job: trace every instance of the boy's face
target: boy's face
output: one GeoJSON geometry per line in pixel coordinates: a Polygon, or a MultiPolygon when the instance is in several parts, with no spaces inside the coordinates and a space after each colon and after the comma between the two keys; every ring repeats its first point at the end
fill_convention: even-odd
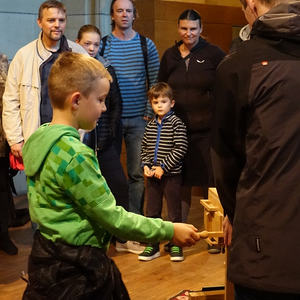
{"type": "Polygon", "coordinates": [[[95,128],[98,120],[102,113],[106,111],[105,99],[109,91],[110,85],[108,79],[104,78],[100,78],[95,80],[95,81],[91,88],[91,91],[88,98],[81,94],[80,98],[78,101],[78,108],[76,116],[77,123],[79,128],[86,130],[91,130],[95,128]]]}
{"type": "Polygon", "coordinates": [[[155,114],[158,115],[158,118],[161,119],[174,107],[175,101],[168,98],[169,97],[164,96],[160,96],[157,98],[153,98],[151,102],[152,108],[155,114]]]}

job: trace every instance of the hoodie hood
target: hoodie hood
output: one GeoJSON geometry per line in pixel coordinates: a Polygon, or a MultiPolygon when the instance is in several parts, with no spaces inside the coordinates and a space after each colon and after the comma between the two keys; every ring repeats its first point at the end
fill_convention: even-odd
{"type": "Polygon", "coordinates": [[[300,40],[300,1],[289,1],[287,0],[272,8],[265,14],[260,17],[254,22],[252,31],[250,35],[267,36],[268,38],[281,39],[288,39],[298,41],[300,40]]]}
{"type": "Polygon", "coordinates": [[[49,125],[48,123],[43,125],[34,133],[30,137],[25,144],[22,151],[23,153],[23,159],[25,170],[25,174],[28,176],[34,176],[38,172],[49,152],[52,148],[55,143],[63,136],[70,136],[78,139],[79,141],[80,137],[78,131],[74,127],[63,125],[49,125]]]}
{"type": "Polygon", "coordinates": [[[250,39],[251,28],[249,24],[248,24],[243,27],[242,28],[239,33],[239,36],[242,41],[245,41],[250,39]]]}

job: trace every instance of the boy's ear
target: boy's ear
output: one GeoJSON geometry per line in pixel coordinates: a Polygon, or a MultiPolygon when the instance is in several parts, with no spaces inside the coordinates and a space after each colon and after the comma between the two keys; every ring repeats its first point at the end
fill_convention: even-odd
{"type": "Polygon", "coordinates": [[[173,98],[171,101],[171,108],[173,108],[175,104],[175,100],[173,98]]]}
{"type": "Polygon", "coordinates": [[[78,109],[81,95],[80,92],[73,92],[75,93],[71,94],[70,99],[71,105],[74,110],[77,110],[78,109]]]}
{"type": "Polygon", "coordinates": [[[246,0],[247,5],[253,14],[253,16],[254,14],[256,18],[258,17],[257,12],[256,2],[258,1],[255,0],[246,0]]]}

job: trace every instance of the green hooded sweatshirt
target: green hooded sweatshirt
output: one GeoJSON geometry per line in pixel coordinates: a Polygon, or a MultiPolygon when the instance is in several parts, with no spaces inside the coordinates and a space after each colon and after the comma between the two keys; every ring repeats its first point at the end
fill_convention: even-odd
{"type": "Polygon", "coordinates": [[[44,237],[54,242],[59,241],[78,246],[87,245],[107,249],[111,235],[127,240],[134,240],[146,242],[155,242],[172,239],[174,233],[173,224],[159,219],[152,219],[131,213],[116,205],[115,200],[104,178],[101,174],[96,156],[92,150],[81,142],[78,132],[75,128],[69,126],[44,124],[28,139],[23,148],[23,157],[27,178],[29,206],[32,221],[38,224],[39,230],[44,237]]]}

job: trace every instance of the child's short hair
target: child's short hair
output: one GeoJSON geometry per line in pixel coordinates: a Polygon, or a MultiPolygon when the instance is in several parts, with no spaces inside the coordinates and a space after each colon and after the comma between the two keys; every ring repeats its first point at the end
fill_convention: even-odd
{"type": "Polygon", "coordinates": [[[171,100],[173,100],[173,93],[171,88],[167,83],[163,82],[159,82],[152,86],[148,92],[148,98],[150,102],[154,99],[155,99],[162,96],[162,97],[166,97],[170,99],[171,100]]]}
{"type": "Polygon", "coordinates": [[[58,108],[63,108],[65,101],[69,95],[77,91],[78,91],[87,97],[90,93],[92,89],[91,88],[97,78],[107,78],[111,83],[112,79],[110,75],[103,65],[96,59],[87,55],[70,52],[63,52],[54,63],[50,71],[48,82],[49,94],[52,106],[58,108]]]}
{"type": "Polygon", "coordinates": [[[94,25],[90,24],[85,24],[87,25],[83,25],[79,30],[77,36],[78,41],[80,41],[81,40],[84,33],[89,32],[93,32],[98,34],[101,39],[101,33],[99,29],[99,28],[94,25]]]}

